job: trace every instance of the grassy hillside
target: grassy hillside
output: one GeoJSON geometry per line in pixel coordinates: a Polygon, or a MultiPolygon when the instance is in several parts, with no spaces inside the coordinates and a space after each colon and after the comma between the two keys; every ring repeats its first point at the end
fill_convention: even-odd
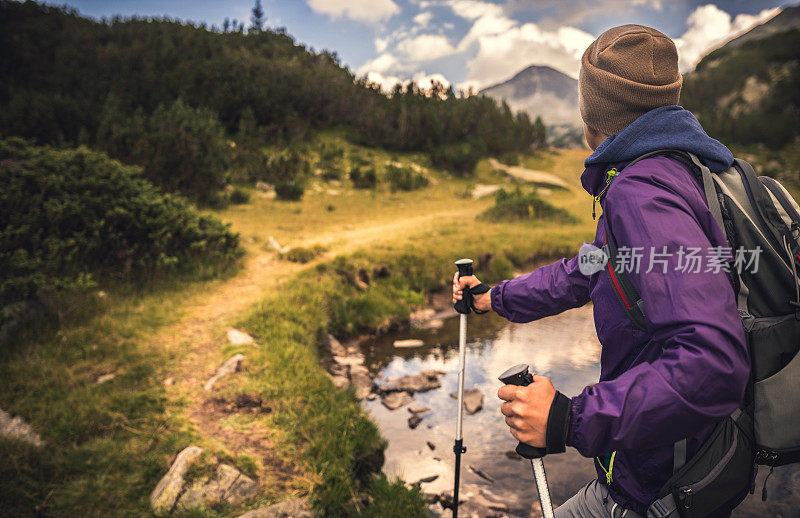
{"type": "Polygon", "coordinates": [[[148,177],[162,186],[199,198],[224,185],[228,160],[222,150],[232,143],[259,156],[261,144],[285,146],[322,128],[345,127],[352,139],[364,144],[397,150],[426,152],[443,168],[467,174],[482,156],[529,151],[544,143],[544,128],[483,96],[464,97],[439,86],[430,93],[411,85],[399,88],[390,96],[356,79],[331,52],[311,52],[282,31],[262,30],[222,32],[166,19],[116,19],[100,22],[79,16],[74,10],[37,3],[0,0],[0,135],[26,137],[45,144],[84,144],[97,147],[124,161],[143,166],[148,177]],[[212,177],[204,193],[192,191],[207,177],[212,177]],[[170,139],[170,130],[181,135],[170,139]],[[187,141],[185,148],[176,144],[187,141]]]}
{"type": "Polygon", "coordinates": [[[702,59],[695,71],[685,76],[682,98],[683,105],[694,112],[709,134],[730,145],[753,160],[763,173],[800,183],[800,157],[797,152],[800,135],[800,30],[791,30],[758,39],[752,39],[735,46],[723,46],[702,59]]]}

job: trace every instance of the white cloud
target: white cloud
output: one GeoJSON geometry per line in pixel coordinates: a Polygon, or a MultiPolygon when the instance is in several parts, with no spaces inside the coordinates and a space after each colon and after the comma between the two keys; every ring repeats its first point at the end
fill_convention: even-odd
{"type": "Polygon", "coordinates": [[[399,77],[391,75],[386,75],[373,71],[366,73],[366,78],[367,82],[377,85],[385,92],[391,92],[396,84],[403,83],[399,77]]]}
{"type": "Polygon", "coordinates": [[[691,70],[704,55],[732,37],[773,16],[779,12],[781,8],[766,9],[755,15],[740,14],[732,20],[731,15],[712,4],[696,7],[687,19],[688,29],[681,37],[675,40],[679,55],[680,70],[684,72],[691,70]]]}
{"type": "Polygon", "coordinates": [[[333,18],[347,17],[356,20],[373,23],[385,20],[400,12],[398,5],[392,0],[349,0],[345,1],[337,0],[307,0],[309,7],[314,11],[318,13],[326,14],[333,18]]]}
{"type": "Polygon", "coordinates": [[[450,88],[450,82],[441,74],[437,73],[431,74],[427,74],[424,72],[419,72],[414,75],[412,79],[418,86],[424,90],[429,90],[431,87],[433,82],[435,81],[441,84],[446,88],[450,88]]]}
{"type": "Polygon", "coordinates": [[[415,16],[414,15],[413,22],[422,27],[426,27],[429,24],[433,17],[433,13],[429,11],[424,11],[426,12],[421,12],[415,16]]]}
{"type": "Polygon", "coordinates": [[[387,49],[389,41],[388,38],[376,38],[374,41],[376,52],[380,53],[384,52],[387,49]]]}
{"type": "Polygon", "coordinates": [[[460,84],[460,88],[483,86],[505,79],[515,72],[531,64],[549,65],[577,78],[580,65],[580,56],[588,45],[594,40],[594,36],[574,27],[563,26],[553,30],[545,30],[535,23],[521,23],[508,17],[500,5],[474,0],[450,0],[449,5],[454,13],[465,19],[473,21],[472,27],[458,45],[458,51],[465,51],[477,45],[477,53],[467,64],[469,72],[466,80],[460,84]]]}
{"type": "Polygon", "coordinates": [[[398,43],[397,47],[410,61],[417,62],[432,60],[440,58],[454,53],[455,49],[444,35],[423,34],[413,38],[407,39],[398,43]]]}
{"type": "Polygon", "coordinates": [[[357,73],[361,75],[371,72],[375,72],[383,74],[387,72],[398,64],[398,61],[396,57],[389,53],[383,53],[374,59],[367,62],[358,68],[357,73]]]}

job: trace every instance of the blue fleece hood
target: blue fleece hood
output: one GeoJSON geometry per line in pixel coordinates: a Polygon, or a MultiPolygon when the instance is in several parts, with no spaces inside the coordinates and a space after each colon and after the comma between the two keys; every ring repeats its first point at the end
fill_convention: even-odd
{"type": "Polygon", "coordinates": [[[730,150],[720,142],[708,136],[692,113],[675,104],[656,108],[646,113],[622,130],[619,134],[610,136],[585,160],[585,166],[623,162],[631,160],[649,152],[664,149],[674,149],[686,151],[696,155],[713,172],[720,172],[729,168],[733,163],[733,156],[730,150]]]}

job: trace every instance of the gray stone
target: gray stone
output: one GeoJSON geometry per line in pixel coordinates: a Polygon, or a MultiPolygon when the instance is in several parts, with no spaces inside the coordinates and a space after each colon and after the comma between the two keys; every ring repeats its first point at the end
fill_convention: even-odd
{"type": "Polygon", "coordinates": [[[298,498],[278,503],[265,507],[250,511],[237,518],[316,518],[316,513],[312,511],[305,499],[298,498]]]}
{"type": "Polygon", "coordinates": [[[413,401],[413,399],[408,392],[393,392],[383,396],[381,401],[384,406],[390,410],[395,410],[413,401]]]}
{"type": "Polygon", "coordinates": [[[407,409],[410,413],[415,414],[426,413],[432,410],[428,407],[423,405],[412,405],[407,408],[407,409]]]}
{"type": "Polygon", "coordinates": [[[495,479],[483,471],[469,464],[468,469],[468,470],[475,474],[477,476],[491,483],[495,483],[495,479]]]}
{"type": "Polygon", "coordinates": [[[363,355],[359,354],[353,354],[355,355],[342,356],[334,355],[333,358],[334,362],[340,365],[350,365],[348,366],[357,365],[363,365],[364,361],[363,355]]]}
{"type": "Polygon", "coordinates": [[[157,513],[166,513],[172,510],[185,485],[184,476],[189,466],[200,457],[203,450],[196,446],[189,446],[179,453],[167,473],[163,476],[150,496],[150,501],[152,509],[157,513]]]}
{"type": "Polygon", "coordinates": [[[334,375],[329,375],[330,379],[337,388],[342,389],[348,386],[350,382],[348,378],[344,376],[334,375]]]}
{"type": "Polygon", "coordinates": [[[333,335],[329,334],[327,336],[328,344],[328,348],[332,355],[337,356],[347,356],[347,350],[333,335]]]}
{"type": "Polygon", "coordinates": [[[442,371],[429,370],[420,372],[418,375],[407,375],[400,378],[392,378],[378,385],[379,390],[384,393],[405,391],[411,393],[424,392],[441,387],[439,380],[442,371]]]}
{"type": "Polygon", "coordinates": [[[372,392],[373,382],[372,378],[365,372],[352,372],[351,368],[350,383],[355,387],[356,395],[359,399],[364,399],[372,392]]]}
{"type": "Polygon", "coordinates": [[[116,373],[110,373],[99,376],[96,381],[97,384],[101,384],[112,380],[116,377],[116,373]]]}
{"type": "Polygon", "coordinates": [[[37,447],[41,447],[43,443],[42,439],[34,429],[19,416],[12,418],[10,414],[0,409],[0,436],[17,439],[37,447]]]}
{"type": "Polygon", "coordinates": [[[241,354],[237,354],[227,360],[207,382],[204,386],[204,390],[210,391],[219,380],[238,371],[242,362],[245,358],[245,356],[241,354]]]}
{"type": "Polygon", "coordinates": [[[213,477],[202,477],[190,484],[181,495],[176,503],[176,509],[185,509],[223,502],[235,505],[239,504],[255,496],[258,490],[258,486],[256,482],[240,472],[235,468],[226,464],[219,464],[213,477]]]}
{"type": "Polygon", "coordinates": [[[235,329],[230,329],[227,333],[227,338],[230,344],[234,346],[245,345],[249,345],[254,343],[255,341],[253,337],[246,333],[235,329]]]}
{"type": "MultiPolygon", "coordinates": [[[[475,388],[473,389],[468,389],[464,391],[463,403],[465,411],[469,414],[474,414],[482,409],[484,396],[480,389],[475,388]]],[[[451,393],[450,397],[457,400],[457,393],[451,393]]]]}

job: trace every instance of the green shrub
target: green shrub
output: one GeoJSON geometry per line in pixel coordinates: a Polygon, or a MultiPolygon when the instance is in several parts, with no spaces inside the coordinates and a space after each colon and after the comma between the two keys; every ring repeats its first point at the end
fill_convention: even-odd
{"type": "Polygon", "coordinates": [[[359,167],[358,166],[352,168],[349,173],[349,177],[355,188],[362,189],[373,189],[377,184],[377,176],[374,168],[359,167]]]}
{"type": "Polygon", "coordinates": [[[457,144],[442,146],[431,151],[431,160],[434,165],[447,170],[459,176],[467,176],[472,174],[477,164],[483,156],[484,151],[484,146],[480,143],[461,142],[457,144]]]}
{"type": "Polygon", "coordinates": [[[187,272],[195,274],[212,273],[230,264],[240,255],[239,237],[217,218],[201,215],[182,198],[163,193],[141,176],[140,168],[127,166],[102,154],[84,148],[59,150],[33,146],[19,138],[0,140],[0,238],[0,271],[4,272],[0,286],[0,327],[17,319],[34,306],[58,310],[62,295],[82,292],[104,278],[141,281],[161,274],[187,272]]]}
{"type": "Polygon", "coordinates": [[[150,116],[146,116],[140,108],[132,116],[124,115],[115,97],[109,96],[103,111],[97,137],[97,144],[111,156],[125,162],[142,166],[146,177],[166,190],[172,192],[179,192],[197,201],[205,202],[227,183],[226,172],[231,163],[231,151],[223,129],[213,112],[206,108],[194,108],[183,102],[180,98],[170,105],[160,104],[150,116]]]}
{"type": "Polygon", "coordinates": [[[246,190],[238,186],[233,188],[229,195],[230,203],[235,204],[245,204],[249,202],[250,198],[250,193],[246,190]]]}
{"type": "Polygon", "coordinates": [[[277,199],[287,201],[297,201],[301,199],[304,193],[304,189],[303,185],[294,181],[286,181],[275,184],[275,191],[277,199]]]}
{"type": "Polygon", "coordinates": [[[419,189],[427,186],[430,182],[426,175],[420,171],[416,171],[408,167],[400,167],[392,164],[387,167],[386,175],[386,179],[390,184],[392,191],[402,190],[403,191],[409,191],[419,189]]]}
{"type": "Polygon", "coordinates": [[[294,247],[281,257],[289,261],[304,264],[309,262],[317,257],[326,251],[326,248],[320,245],[316,245],[312,247],[294,247]]]}
{"type": "Polygon", "coordinates": [[[509,192],[502,188],[495,194],[495,205],[482,213],[479,217],[484,220],[491,221],[549,220],[564,223],[573,223],[577,220],[564,209],[557,207],[542,199],[535,192],[523,193],[518,186],[514,191],[509,192]]]}
{"type": "Polygon", "coordinates": [[[298,183],[309,176],[311,165],[306,157],[302,155],[296,150],[290,150],[275,154],[268,162],[266,172],[266,180],[277,185],[279,183],[298,183]]]}

